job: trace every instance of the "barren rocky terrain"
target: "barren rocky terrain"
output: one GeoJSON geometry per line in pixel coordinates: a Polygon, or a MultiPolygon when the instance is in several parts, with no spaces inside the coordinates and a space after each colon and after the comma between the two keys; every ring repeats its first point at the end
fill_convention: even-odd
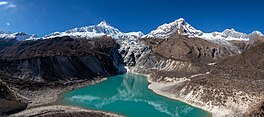
{"type": "Polygon", "coordinates": [[[136,66],[132,68],[134,72],[138,72],[149,75],[152,82],[158,82],[165,85],[156,85],[159,89],[152,85],[152,89],[157,91],[164,95],[167,96],[182,100],[191,104],[195,104],[204,109],[213,112],[214,116],[238,116],[245,115],[250,112],[250,110],[263,101],[264,89],[263,68],[264,70],[263,61],[264,55],[263,50],[264,44],[260,43],[251,44],[246,47],[240,48],[241,54],[238,52],[224,46],[213,44],[211,42],[199,39],[194,39],[186,38],[183,36],[174,36],[174,37],[162,40],[156,39],[142,39],[143,42],[150,47],[152,51],[141,57],[138,61],[136,66]]]}

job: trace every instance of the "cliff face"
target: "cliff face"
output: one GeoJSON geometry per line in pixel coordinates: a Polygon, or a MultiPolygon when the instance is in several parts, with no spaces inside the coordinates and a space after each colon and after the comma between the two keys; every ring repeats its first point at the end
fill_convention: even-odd
{"type": "Polygon", "coordinates": [[[0,53],[0,68],[1,72],[8,76],[16,78],[35,81],[39,82],[62,81],[64,82],[76,79],[92,79],[96,77],[105,77],[118,74],[125,71],[122,68],[122,59],[116,50],[120,46],[110,37],[103,37],[99,39],[94,39],[90,40],[84,39],[73,39],[69,37],[59,37],[54,39],[31,41],[24,41],[17,44],[4,49],[0,53]]]}

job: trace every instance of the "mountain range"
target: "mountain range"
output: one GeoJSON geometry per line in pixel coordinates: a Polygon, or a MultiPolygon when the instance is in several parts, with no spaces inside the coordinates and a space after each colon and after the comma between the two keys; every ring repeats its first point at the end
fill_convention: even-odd
{"type": "Polygon", "coordinates": [[[200,30],[198,30],[185,21],[185,19],[181,18],[180,18],[168,24],[164,24],[160,26],[156,29],[145,35],[141,32],[140,31],[136,32],[130,32],[126,33],[122,32],[118,29],[110,25],[105,21],[103,21],[96,25],[88,26],[67,30],[64,32],[55,32],[46,36],[39,38],[34,34],[28,34],[21,32],[15,33],[13,34],[4,32],[0,33],[0,38],[3,39],[10,39],[15,38],[18,40],[42,39],[43,39],[61,36],[72,36],[90,38],[100,37],[104,35],[107,35],[113,37],[114,39],[135,38],[144,38],[148,37],[163,38],[167,38],[174,33],[176,33],[190,37],[196,37],[208,40],[228,40],[226,41],[235,40],[248,41],[253,39],[257,36],[264,36],[261,32],[257,31],[253,31],[252,33],[248,34],[236,31],[235,29],[226,29],[222,32],[217,32],[205,33],[200,30]]]}
{"type": "Polygon", "coordinates": [[[24,103],[28,103],[32,107],[38,108],[39,104],[35,97],[41,92],[45,92],[39,96],[46,95],[46,90],[64,89],[77,83],[88,81],[101,81],[103,78],[124,73],[128,71],[143,74],[149,76],[150,85],[148,86],[155,92],[168,97],[179,99],[182,101],[198,106],[213,113],[213,116],[226,116],[230,115],[235,116],[247,115],[251,113],[258,114],[262,112],[261,108],[264,101],[263,99],[264,93],[263,74],[264,66],[260,63],[263,63],[263,58],[264,36],[260,31],[255,31],[249,34],[236,31],[233,29],[227,29],[222,32],[216,32],[206,33],[196,29],[188,23],[182,17],[168,24],[161,25],[156,29],[145,35],[141,31],[125,33],[110,25],[104,21],[96,25],[88,26],[67,30],[63,32],[55,32],[40,38],[35,35],[23,33],[0,33],[0,85],[5,88],[0,100],[7,100],[11,103],[17,102],[19,106],[13,105],[9,109],[2,111],[0,108],[0,113],[8,113],[12,112],[23,103],[21,109],[25,108],[24,103]],[[16,92],[17,96],[9,92],[16,92]],[[9,100],[7,97],[13,97],[9,100]]]}

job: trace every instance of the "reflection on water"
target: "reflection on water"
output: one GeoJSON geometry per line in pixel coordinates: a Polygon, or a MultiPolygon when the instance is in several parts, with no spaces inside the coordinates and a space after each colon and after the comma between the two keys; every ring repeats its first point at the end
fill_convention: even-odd
{"type": "Polygon", "coordinates": [[[114,112],[122,114],[127,116],[134,117],[141,117],[139,116],[146,117],[144,116],[161,117],[170,116],[177,117],[181,116],[192,117],[192,116],[199,117],[209,116],[210,114],[200,109],[191,106],[186,104],[179,101],[169,99],[158,95],[147,89],[148,83],[144,76],[129,73],[127,74],[111,77],[108,80],[101,83],[76,90],[66,93],[65,92],[63,99],[60,101],[65,104],[79,106],[87,108],[102,110],[114,112]]]}

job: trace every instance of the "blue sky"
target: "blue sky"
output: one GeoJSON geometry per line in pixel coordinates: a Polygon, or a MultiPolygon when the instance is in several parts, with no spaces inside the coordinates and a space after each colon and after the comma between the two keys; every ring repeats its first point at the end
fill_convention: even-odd
{"type": "Polygon", "coordinates": [[[97,24],[101,21],[104,20],[113,26],[124,32],[135,31],[141,31],[145,34],[156,28],[160,25],[171,22],[182,17],[189,23],[196,28],[205,32],[222,31],[227,28],[233,28],[236,30],[247,33],[257,30],[264,32],[264,2],[261,0],[185,0],[0,0],[0,31],[9,31],[14,32],[21,31],[29,33],[33,33],[42,36],[57,31],[64,31],[72,28],[97,24]]]}

